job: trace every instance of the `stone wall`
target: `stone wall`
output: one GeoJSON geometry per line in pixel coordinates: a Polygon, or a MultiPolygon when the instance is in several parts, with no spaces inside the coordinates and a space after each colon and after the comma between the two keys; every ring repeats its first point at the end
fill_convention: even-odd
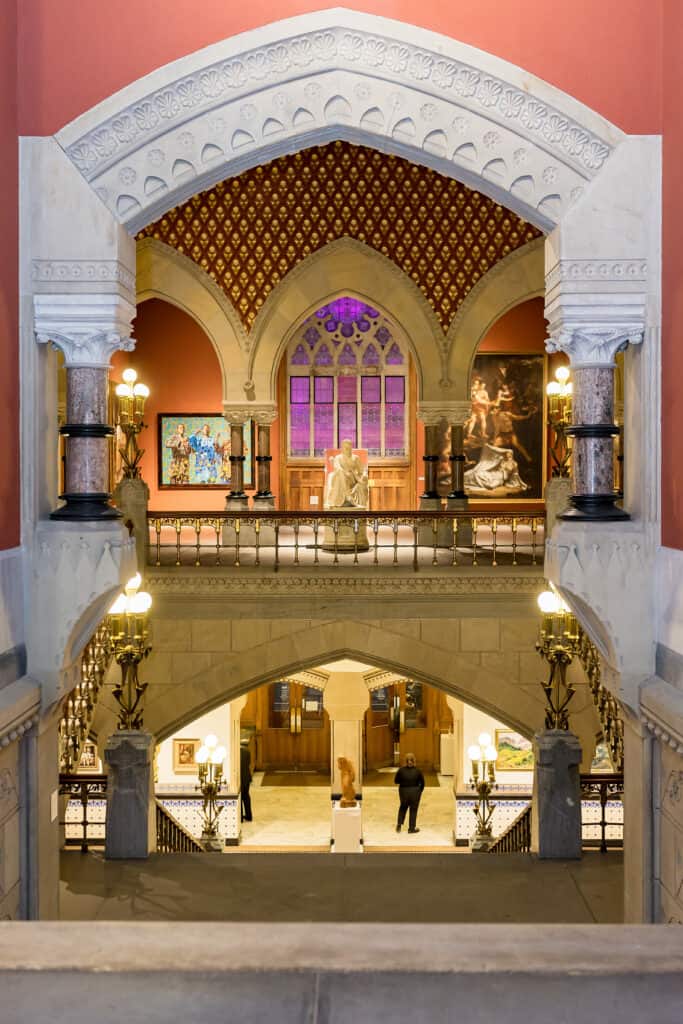
{"type": "Polygon", "coordinates": [[[19,742],[15,741],[0,749],[0,920],[12,920],[19,918],[20,906],[20,819],[19,742]]]}

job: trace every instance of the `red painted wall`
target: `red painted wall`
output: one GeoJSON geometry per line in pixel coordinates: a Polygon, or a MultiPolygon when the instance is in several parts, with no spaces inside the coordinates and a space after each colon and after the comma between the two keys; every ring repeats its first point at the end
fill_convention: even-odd
{"type": "Polygon", "coordinates": [[[662,541],[666,546],[683,549],[683,471],[680,452],[680,440],[683,436],[683,404],[680,400],[680,384],[683,379],[683,258],[681,229],[683,225],[683,199],[681,189],[681,178],[683,163],[683,65],[680,48],[683,37],[683,4],[678,0],[665,0],[666,24],[663,71],[664,85],[663,119],[664,123],[663,234],[662,414],[662,541]]]}
{"type": "Polygon", "coordinates": [[[508,311],[493,324],[479,345],[478,352],[512,352],[527,353],[544,351],[544,343],[547,336],[547,326],[544,317],[544,299],[539,297],[522,303],[508,311]]]}
{"type": "Polygon", "coordinates": [[[19,511],[19,453],[18,312],[18,211],[16,199],[18,187],[16,20],[16,4],[5,0],[0,18],[0,146],[3,155],[0,161],[0,280],[0,436],[3,440],[0,446],[0,550],[17,546],[20,540],[19,511]]]}
{"type": "MultiPolygon", "coordinates": [[[[117,352],[112,361],[112,379],[120,381],[123,370],[131,365],[151,391],[145,409],[146,428],[139,437],[139,447],[146,449],[141,462],[142,475],[150,490],[149,508],[153,510],[218,510],[224,508],[227,488],[159,490],[157,486],[158,474],[158,413],[220,413],[222,409],[221,375],[219,363],[210,340],[200,326],[185,312],[161,300],[151,299],[139,305],[133,333],[137,340],[134,353],[117,352]]],[[[277,423],[271,429],[273,456],[271,480],[276,484],[278,479],[278,446],[277,423]]]]}
{"type": "MultiPolygon", "coordinates": [[[[657,132],[660,126],[661,80],[656,72],[661,56],[661,0],[485,0],[458,0],[457,4],[434,0],[365,0],[344,6],[438,31],[504,58],[549,81],[594,108],[629,133],[657,132]]],[[[115,6],[80,0],[20,0],[19,61],[27,71],[22,77],[20,104],[21,134],[52,134],[69,121],[115,91],[165,63],[234,34],[279,19],[322,9],[321,0],[290,0],[276,4],[269,0],[252,0],[247,5],[218,0],[175,0],[161,5],[157,0],[117,0],[115,6]]]]}

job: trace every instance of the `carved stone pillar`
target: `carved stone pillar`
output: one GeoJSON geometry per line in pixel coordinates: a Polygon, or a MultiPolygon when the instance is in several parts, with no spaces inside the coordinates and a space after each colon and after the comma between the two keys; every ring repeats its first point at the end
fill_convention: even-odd
{"type": "Polygon", "coordinates": [[[271,489],[271,465],[272,461],[270,432],[272,423],[277,419],[278,413],[276,407],[262,408],[254,412],[253,416],[257,432],[256,454],[255,459],[256,465],[257,487],[253,504],[255,509],[267,510],[275,508],[275,496],[271,489]]]}
{"type": "Polygon", "coordinates": [[[51,518],[59,520],[102,520],[119,518],[120,514],[109,502],[109,445],[114,429],[108,422],[108,374],[111,355],[118,349],[133,350],[135,342],[128,336],[134,307],[117,299],[77,296],[40,295],[35,298],[35,327],[37,340],[42,343],[52,342],[64,355],[67,379],[66,421],[59,429],[66,439],[65,491],[60,497],[66,504],[51,513],[51,518]]]}
{"type": "Polygon", "coordinates": [[[580,779],[581,749],[578,738],[572,732],[561,730],[544,730],[534,736],[534,758],[535,762],[532,816],[532,847],[541,859],[577,859],[581,857],[582,844],[580,779]]]}
{"type": "MultiPolygon", "coordinates": [[[[451,490],[447,497],[446,511],[462,512],[467,510],[467,500],[464,490],[463,424],[470,406],[468,401],[445,401],[441,402],[421,402],[418,409],[418,419],[425,424],[425,492],[420,496],[419,507],[421,511],[442,511],[443,504],[438,489],[438,469],[443,450],[446,425],[451,424],[451,443],[448,457],[451,468],[451,490]]],[[[440,522],[437,531],[437,547],[450,547],[453,543],[453,528],[450,522],[440,522]]],[[[427,522],[419,528],[419,544],[427,546],[434,545],[434,533],[431,522],[427,522]]],[[[471,530],[468,522],[458,522],[458,547],[471,543],[471,530]]]]}
{"type": "Polygon", "coordinates": [[[154,737],[146,731],[118,731],[110,737],[105,748],[105,761],[108,767],[105,858],[112,859],[147,858],[156,847],[156,817],[155,813],[153,771],[154,737]]]}
{"type": "MultiPolygon", "coordinates": [[[[563,520],[607,521],[630,519],[628,512],[616,506],[619,495],[615,485],[614,460],[614,439],[620,432],[614,421],[614,389],[615,355],[630,343],[640,343],[643,333],[642,323],[632,321],[615,325],[598,322],[594,327],[584,322],[574,325],[569,317],[563,316],[556,331],[551,323],[551,337],[545,342],[548,352],[563,351],[569,356],[573,381],[572,424],[566,431],[574,440],[572,452],[572,507],[560,515],[563,520]]],[[[596,308],[593,312],[597,319],[600,310],[596,308]]],[[[584,312],[584,317],[590,314],[592,307],[584,312]]]]}
{"type": "Polygon", "coordinates": [[[231,472],[231,489],[227,501],[228,507],[234,508],[238,503],[246,508],[248,499],[244,489],[244,422],[230,422],[231,440],[231,452],[230,456],[231,472]]]}

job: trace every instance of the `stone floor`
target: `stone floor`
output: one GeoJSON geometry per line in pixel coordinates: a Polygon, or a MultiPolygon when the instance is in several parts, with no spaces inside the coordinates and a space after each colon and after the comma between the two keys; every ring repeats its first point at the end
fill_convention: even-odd
{"type": "Polygon", "coordinates": [[[450,922],[527,923],[616,923],[622,921],[623,868],[621,854],[589,852],[578,862],[539,861],[530,855],[410,853],[368,853],[360,855],[285,853],[154,855],[146,861],[105,861],[101,853],[66,852],[62,855],[61,910],[62,920],[215,921],[312,921],[446,923],[450,922]]]}

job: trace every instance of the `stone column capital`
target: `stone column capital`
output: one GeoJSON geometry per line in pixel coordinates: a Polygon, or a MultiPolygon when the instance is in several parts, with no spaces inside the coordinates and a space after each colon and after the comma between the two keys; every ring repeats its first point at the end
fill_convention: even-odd
{"type": "Polygon", "coordinates": [[[262,407],[242,402],[242,403],[223,402],[223,415],[227,422],[234,426],[242,426],[250,419],[256,419],[255,413],[262,407]]]}
{"type": "Polygon", "coordinates": [[[34,328],[37,341],[45,344],[50,342],[62,351],[67,368],[83,367],[108,369],[113,352],[119,349],[130,352],[135,346],[135,341],[131,336],[131,323],[135,313],[135,306],[121,296],[110,294],[51,294],[34,295],[34,328]]]}
{"type": "Polygon", "coordinates": [[[258,424],[264,426],[270,426],[274,421],[278,419],[279,411],[275,404],[258,405],[251,413],[251,418],[258,424]]]}
{"type": "Polygon", "coordinates": [[[633,321],[621,324],[588,326],[583,324],[579,326],[564,328],[551,335],[545,342],[546,349],[549,353],[562,352],[568,355],[572,367],[614,367],[616,354],[626,348],[628,344],[639,344],[643,341],[644,323],[633,321]]]}
{"type": "Polygon", "coordinates": [[[470,402],[466,400],[451,400],[453,401],[420,402],[418,406],[417,417],[425,426],[438,426],[441,421],[445,419],[448,423],[463,423],[470,413],[470,402]]]}

